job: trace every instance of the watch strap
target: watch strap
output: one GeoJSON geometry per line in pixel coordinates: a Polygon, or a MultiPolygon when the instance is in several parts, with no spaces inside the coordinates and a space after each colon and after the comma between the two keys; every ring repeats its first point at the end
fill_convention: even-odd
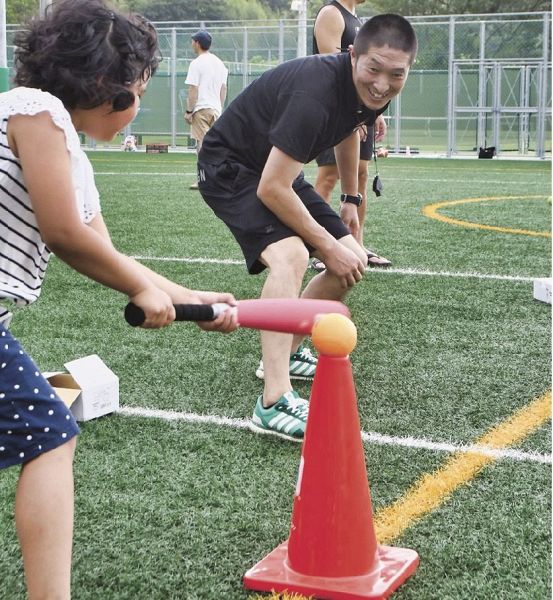
{"type": "Polygon", "coordinates": [[[341,194],[340,199],[341,203],[350,203],[354,204],[359,207],[362,203],[362,195],[358,193],[357,195],[341,194]]]}

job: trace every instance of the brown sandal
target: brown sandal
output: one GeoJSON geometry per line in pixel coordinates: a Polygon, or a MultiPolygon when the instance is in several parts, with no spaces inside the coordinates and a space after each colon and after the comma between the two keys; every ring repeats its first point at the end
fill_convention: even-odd
{"type": "Polygon", "coordinates": [[[366,250],[367,254],[368,262],[368,266],[375,268],[387,268],[391,266],[392,262],[386,258],[382,257],[370,250],[366,250]]]}
{"type": "Polygon", "coordinates": [[[319,273],[324,271],[326,268],[325,264],[319,259],[315,257],[313,258],[312,258],[310,262],[310,266],[311,268],[319,273]]]}

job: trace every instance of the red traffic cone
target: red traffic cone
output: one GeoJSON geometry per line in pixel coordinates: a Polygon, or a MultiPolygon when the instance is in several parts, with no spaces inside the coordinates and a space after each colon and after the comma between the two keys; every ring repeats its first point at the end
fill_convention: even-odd
{"type": "Polygon", "coordinates": [[[320,355],[312,390],[309,415],[303,445],[289,538],[245,574],[244,583],[246,588],[260,591],[293,592],[331,600],[379,599],[386,598],[414,572],[419,562],[418,554],[413,550],[377,545],[372,518],[372,508],[351,365],[347,356],[335,357],[320,355]]]}

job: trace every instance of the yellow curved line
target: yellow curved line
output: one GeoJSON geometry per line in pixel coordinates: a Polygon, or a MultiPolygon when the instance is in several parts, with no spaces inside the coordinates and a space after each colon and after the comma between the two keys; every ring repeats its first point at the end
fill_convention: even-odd
{"type": "Polygon", "coordinates": [[[504,233],[518,234],[539,237],[544,237],[551,238],[551,232],[544,232],[521,229],[508,228],[477,223],[452,218],[441,215],[438,210],[447,206],[488,201],[495,201],[519,199],[529,200],[542,199],[548,197],[543,195],[536,195],[532,196],[510,196],[471,198],[452,201],[447,201],[430,204],[423,207],[422,212],[426,217],[447,223],[464,227],[471,228],[489,230],[504,233]]]}

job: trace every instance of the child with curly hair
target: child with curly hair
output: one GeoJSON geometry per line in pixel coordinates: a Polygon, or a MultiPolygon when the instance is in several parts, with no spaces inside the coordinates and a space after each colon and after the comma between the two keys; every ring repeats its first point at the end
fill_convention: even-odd
{"type": "MultiPolygon", "coordinates": [[[[0,95],[0,411],[0,468],[22,464],[15,500],[15,519],[22,552],[29,598],[69,599],[73,520],[73,454],[79,429],[71,414],[6,327],[10,313],[6,304],[27,305],[38,298],[51,251],[79,272],[128,296],[147,315],[143,327],[158,328],[171,324],[175,316],[173,304],[226,302],[235,305],[232,294],[189,290],[166,279],[114,249],[103,219],[91,165],[80,145],[78,131],[100,141],[109,141],[134,119],[144,92],[160,61],[156,33],[152,26],[138,15],[124,16],[106,6],[102,0],[62,0],[42,19],[33,21],[15,37],[16,88],[0,95]]],[[[200,327],[226,333],[238,326],[231,310],[200,327]]]]}

